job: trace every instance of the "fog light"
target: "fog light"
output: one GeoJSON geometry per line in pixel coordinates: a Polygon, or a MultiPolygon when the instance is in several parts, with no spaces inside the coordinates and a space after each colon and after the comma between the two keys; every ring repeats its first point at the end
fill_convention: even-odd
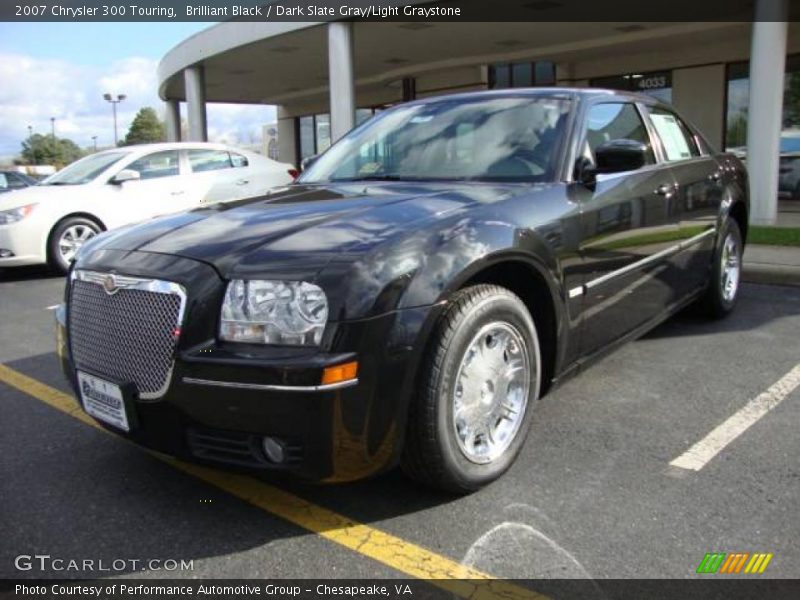
{"type": "Polygon", "coordinates": [[[286,457],[286,452],[283,443],[276,438],[265,436],[262,442],[262,447],[267,459],[274,463],[279,464],[284,462],[286,457]]]}
{"type": "Polygon", "coordinates": [[[6,258],[13,257],[14,253],[10,250],[6,249],[0,249],[0,258],[6,258]]]}

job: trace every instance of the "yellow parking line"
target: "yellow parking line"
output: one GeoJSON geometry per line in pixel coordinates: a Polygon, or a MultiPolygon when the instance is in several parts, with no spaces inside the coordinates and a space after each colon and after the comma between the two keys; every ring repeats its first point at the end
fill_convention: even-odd
{"type": "MultiPolygon", "coordinates": [[[[498,579],[398,537],[374,528],[307,501],[283,490],[250,477],[216,470],[184,462],[174,458],[151,452],[153,456],[184,472],[202,480],[270,513],[353,551],[386,565],[410,577],[429,580],[431,584],[464,598],[483,599],[533,600],[547,598],[541,594],[498,579]]],[[[71,396],[38,381],[0,363],[0,381],[61,411],[89,425],[105,431],[83,412],[71,396]]]]}

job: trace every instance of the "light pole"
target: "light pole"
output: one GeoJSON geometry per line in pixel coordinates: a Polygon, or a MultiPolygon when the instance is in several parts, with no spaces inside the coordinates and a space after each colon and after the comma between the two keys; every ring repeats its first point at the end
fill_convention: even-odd
{"type": "Polygon", "coordinates": [[[112,108],[114,123],[114,143],[116,147],[118,145],[117,122],[117,105],[121,102],[126,99],[126,94],[118,94],[115,99],[110,93],[105,93],[103,96],[104,99],[112,104],[112,108]]]}
{"type": "Polygon", "coordinates": [[[97,138],[98,136],[94,135],[96,136],[92,136],[91,138],[93,141],[94,152],[97,152],[97,138]]]}
{"type": "Polygon", "coordinates": [[[50,119],[51,123],[51,134],[54,139],[55,139],[55,117],[51,117],[50,119]]]}
{"type": "Polygon", "coordinates": [[[37,165],[38,162],[36,156],[36,152],[33,146],[33,142],[32,138],[33,134],[33,128],[31,124],[27,126],[29,132],[28,145],[30,149],[32,156],[34,165],[37,165]]]}

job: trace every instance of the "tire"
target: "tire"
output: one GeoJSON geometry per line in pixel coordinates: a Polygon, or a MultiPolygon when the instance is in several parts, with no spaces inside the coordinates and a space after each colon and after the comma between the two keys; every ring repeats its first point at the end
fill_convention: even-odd
{"type": "Polygon", "coordinates": [[[707,316],[718,319],[726,316],[733,310],[738,299],[741,279],[743,244],[740,229],[735,219],[727,218],[720,231],[713,257],[709,283],[701,304],[707,316]]]}
{"type": "Polygon", "coordinates": [[[498,286],[481,284],[456,292],[437,325],[425,353],[416,397],[412,400],[401,464],[407,475],[425,485],[460,494],[477,490],[498,478],[512,465],[522,446],[529,430],[533,409],[539,396],[541,365],[539,341],[534,321],[522,301],[510,291],[498,286]]]}
{"type": "Polygon", "coordinates": [[[59,222],[52,230],[48,242],[48,265],[55,271],[63,274],[67,273],[76,253],[84,243],[102,231],[102,229],[98,223],[85,217],[69,217],[59,222]]]}

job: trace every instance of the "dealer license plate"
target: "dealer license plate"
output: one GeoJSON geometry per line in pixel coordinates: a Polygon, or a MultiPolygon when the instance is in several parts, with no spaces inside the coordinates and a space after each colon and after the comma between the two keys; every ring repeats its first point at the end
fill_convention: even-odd
{"type": "Polygon", "coordinates": [[[102,421],[127,432],[130,430],[122,389],[117,385],[86,373],[77,372],[81,399],[84,409],[90,415],[102,421]]]}

